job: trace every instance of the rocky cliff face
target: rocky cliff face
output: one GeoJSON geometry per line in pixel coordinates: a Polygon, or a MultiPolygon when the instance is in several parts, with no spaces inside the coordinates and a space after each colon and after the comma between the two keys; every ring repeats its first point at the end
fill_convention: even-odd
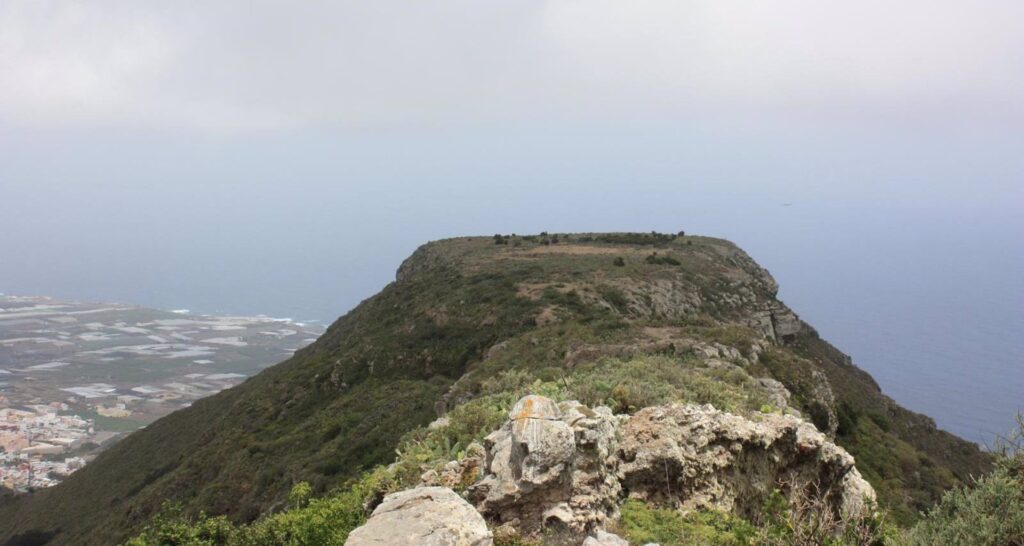
{"type": "Polygon", "coordinates": [[[483,532],[464,532],[466,525],[478,530],[481,514],[499,534],[538,537],[552,529],[569,531],[572,536],[598,544],[615,543],[604,531],[618,517],[618,507],[626,497],[683,510],[714,509],[753,518],[771,494],[779,491],[790,497],[811,494],[824,510],[834,511],[836,519],[849,520],[867,513],[875,507],[875,492],[856,469],[852,455],[830,441],[811,424],[791,415],[765,414],[753,420],[705,406],[676,404],[644,408],[632,415],[614,415],[609,407],[590,408],[574,400],[560,403],[533,394],[517,401],[503,426],[486,437],[484,444],[463,460],[447,466],[444,474],[429,473],[423,477],[424,486],[388,497],[366,524],[351,535],[349,545],[395,543],[395,537],[432,536],[439,529],[458,539],[445,544],[482,544],[483,532]],[[423,502],[405,503],[405,499],[444,497],[449,508],[435,510],[424,516],[423,502]],[[438,488],[437,482],[452,487],[468,483],[467,498],[477,508],[474,512],[448,489],[438,488]]]}

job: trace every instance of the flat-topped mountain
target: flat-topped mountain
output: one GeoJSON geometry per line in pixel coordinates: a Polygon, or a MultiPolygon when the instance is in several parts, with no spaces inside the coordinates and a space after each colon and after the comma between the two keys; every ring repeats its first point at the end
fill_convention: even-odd
{"type": "Polygon", "coordinates": [[[0,539],[10,544],[111,544],[138,533],[169,499],[187,514],[222,514],[235,523],[250,522],[288,507],[293,484],[308,481],[314,497],[323,495],[380,466],[399,460],[395,470],[416,463],[394,479],[413,486],[432,465],[453,459],[501,425],[515,402],[528,393],[607,409],[608,415],[634,415],[649,407],[677,404],[706,405],[757,421],[765,414],[806,421],[849,453],[884,507],[899,521],[909,522],[938,499],[945,488],[987,470],[990,459],[974,445],[937,429],[930,418],[905,410],[883,394],[876,383],[776,298],[777,282],[740,249],[727,241],[697,236],[619,233],[458,238],[425,244],[399,267],[396,280],[334,323],[318,341],[237,386],[201,400],[132,434],[55,488],[0,503],[0,539]],[[409,442],[426,434],[428,424],[445,415],[461,415],[459,426],[435,452],[410,455],[409,442]]]}

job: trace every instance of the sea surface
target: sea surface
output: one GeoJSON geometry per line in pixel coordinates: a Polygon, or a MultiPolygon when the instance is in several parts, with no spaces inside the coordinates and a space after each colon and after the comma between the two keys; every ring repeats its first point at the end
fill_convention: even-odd
{"type": "Polygon", "coordinates": [[[780,282],[780,297],[831,343],[853,357],[855,363],[874,377],[884,392],[904,406],[933,417],[941,428],[987,446],[1015,428],[1015,416],[1024,410],[1024,226],[1019,219],[998,220],[989,217],[972,225],[923,215],[880,234],[869,228],[842,233],[836,231],[791,233],[786,242],[760,240],[747,248],[780,282]]]}

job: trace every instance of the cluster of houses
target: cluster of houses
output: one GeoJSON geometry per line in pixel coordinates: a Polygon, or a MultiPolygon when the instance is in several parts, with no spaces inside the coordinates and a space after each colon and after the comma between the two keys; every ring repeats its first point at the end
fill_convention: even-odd
{"type": "Polygon", "coordinates": [[[64,477],[85,465],[86,461],[82,457],[65,455],[76,450],[93,437],[95,431],[92,421],[73,415],[61,415],[68,408],[65,404],[55,402],[48,405],[31,406],[26,409],[0,408],[0,486],[17,491],[22,491],[54,485],[64,477]]]}

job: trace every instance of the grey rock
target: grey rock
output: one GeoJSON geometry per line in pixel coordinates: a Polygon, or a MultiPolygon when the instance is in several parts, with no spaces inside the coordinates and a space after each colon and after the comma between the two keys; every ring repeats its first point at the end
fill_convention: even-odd
{"type": "Polygon", "coordinates": [[[618,421],[608,408],[591,409],[577,402],[556,403],[542,396],[526,396],[515,405],[506,424],[485,439],[486,459],[483,479],[470,488],[470,496],[480,512],[497,525],[505,525],[527,535],[536,534],[546,526],[557,526],[583,532],[602,525],[616,511],[619,488],[612,469],[608,467],[614,452],[615,432],[618,421]]]}
{"type": "Polygon", "coordinates": [[[802,330],[802,324],[798,317],[790,310],[782,305],[776,305],[771,310],[771,318],[776,340],[782,343],[788,342],[797,334],[802,330]]]}
{"type": "Polygon", "coordinates": [[[565,422],[561,420],[561,411],[553,401],[544,397],[531,395],[519,400],[510,412],[511,434],[511,460],[516,463],[511,469],[521,483],[536,486],[540,486],[560,479],[566,472],[575,451],[572,428],[565,422]]]}
{"type": "Polygon", "coordinates": [[[776,487],[791,495],[796,493],[794,486],[814,484],[831,507],[843,513],[859,512],[874,501],[874,492],[855,469],[853,457],[808,423],[790,415],[764,414],[759,422],[719,411],[708,405],[670,405],[646,408],[636,413],[621,429],[622,438],[618,447],[618,478],[633,497],[661,504],[676,504],[685,509],[709,508],[733,512],[745,517],[753,517],[776,487]]]}
{"type": "MultiPolygon", "coordinates": [[[[614,416],[608,407],[590,408],[574,400],[557,404],[545,397],[529,396],[517,402],[504,426],[487,437],[483,449],[482,478],[469,488],[469,499],[492,525],[529,537],[538,537],[547,526],[585,534],[595,532],[617,517],[623,491],[640,500],[686,510],[706,508],[729,511],[745,517],[753,517],[776,488],[793,499],[809,490],[831,510],[843,515],[862,514],[874,506],[874,492],[854,466],[854,458],[809,423],[793,415],[758,414],[752,419],[720,411],[709,405],[669,405],[644,408],[632,416],[614,416]]],[[[768,391],[774,388],[781,399],[787,395],[785,388],[768,380],[761,385],[768,391]]]]}
{"type": "Polygon", "coordinates": [[[764,337],[777,343],[784,344],[789,342],[804,329],[804,325],[793,311],[781,303],[775,301],[761,302],[761,310],[750,313],[745,320],[747,325],[761,332],[764,337]]]}
{"type": "Polygon", "coordinates": [[[757,381],[759,387],[763,389],[769,398],[769,402],[776,408],[783,409],[788,407],[791,394],[781,382],[771,378],[759,378],[757,381]]]}
{"type": "Polygon", "coordinates": [[[629,546],[629,542],[617,535],[600,530],[597,530],[595,534],[587,537],[582,544],[582,546],[629,546]]]}
{"type": "Polygon", "coordinates": [[[480,514],[467,502],[450,489],[439,487],[421,487],[391,494],[385,497],[366,523],[352,532],[346,541],[345,546],[371,546],[410,544],[426,546],[491,546],[493,542],[492,536],[480,514]]]}

